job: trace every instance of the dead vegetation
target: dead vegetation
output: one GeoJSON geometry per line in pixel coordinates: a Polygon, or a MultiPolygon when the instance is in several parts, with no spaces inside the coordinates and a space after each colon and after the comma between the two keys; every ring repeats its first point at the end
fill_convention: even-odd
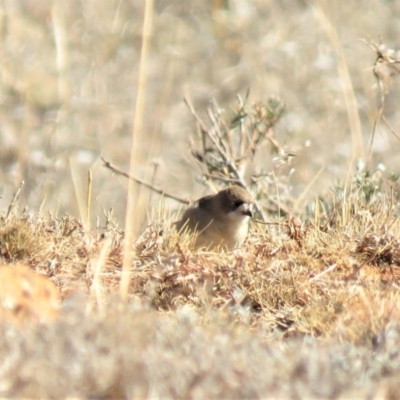
{"type": "Polygon", "coordinates": [[[133,247],[129,305],[118,302],[122,260],[123,233],[110,221],[90,232],[75,218],[19,214],[16,204],[0,221],[0,252],[2,263],[1,272],[23,263],[58,286],[61,307],[54,322],[26,323],[22,331],[9,319],[2,319],[0,349],[3,366],[0,378],[2,395],[18,397],[63,397],[67,396],[112,398],[163,397],[237,398],[306,396],[330,398],[389,395],[399,372],[400,316],[399,282],[400,254],[398,182],[383,177],[379,171],[373,174],[360,170],[346,187],[336,187],[331,197],[321,198],[299,219],[290,218],[273,225],[255,224],[243,248],[234,252],[220,253],[190,250],[188,237],[179,238],[171,226],[172,220],[161,207],[133,247]]]}
{"type": "MultiPolygon", "coordinates": [[[[400,330],[399,271],[400,266],[399,177],[386,172],[381,160],[397,164],[397,151],[376,150],[380,120],[395,139],[399,137],[388,121],[397,119],[390,107],[390,94],[398,74],[399,53],[380,42],[367,41],[377,56],[373,69],[380,90],[381,105],[376,109],[367,83],[349,79],[352,71],[361,71],[359,50],[346,55],[348,25],[365,27],[364,21],[380,22],[387,14],[384,7],[366,21],[355,2],[281,2],[195,2],[189,12],[183,1],[157,2],[154,12],[156,31],[149,59],[149,105],[143,112],[146,132],[151,132],[139,149],[146,167],[154,154],[150,147],[164,146],[165,154],[176,164],[162,169],[156,161],[151,179],[147,170],[131,178],[173,200],[187,203],[184,193],[191,192],[193,178],[174,157],[190,144],[191,161],[197,167],[197,181],[212,190],[236,182],[254,193],[259,214],[243,247],[231,252],[191,251],[190,236],[179,237],[173,227],[174,218],[161,203],[134,242],[126,241],[127,233],[119,227],[125,199],[109,175],[90,174],[86,201],[77,165],[88,169],[100,159],[114,173],[123,174],[130,155],[128,133],[131,128],[132,75],[137,73],[138,45],[141,41],[142,5],[116,0],[55,2],[20,0],[0,6],[1,97],[0,102],[1,177],[7,182],[0,219],[0,396],[18,398],[217,398],[397,398],[398,392],[400,330]],[[224,110],[232,93],[244,93],[249,86],[262,99],[256,102],[238,95],[234,109],[224,110]],[[368,163],[353,163],[363,144],[362,132],[371,135],[368,163]],[[290,105],[284,129],[280,129],[285,107],[279,96],[264,96],[278,88],[290,105]],[[72,209],[72,192],[78,198],[82,219],[62,213],[72,209]],[[103,203],[116,207],[119,218],[114,219],[113,211],[98,213],[103,203]],[[218,94],[205,106],[204,94],[220,86],[218,94]],[[272,20],[277,24],[266,32],[258,32],[259,27],[272,20]],[[189,112],[179,110],[183,90],[189,112]],[[323,170],[340,164],[339,172],[324,174],[323,170]],[[316,195],[309,189],[316,182],[322,183],[316,195]],[[347,16],[335,27],[334,16],[347,16]],[[155,136],[161,130],[168,146],[155,136]],[[364,100],[364,117],[356,99],[364,100]],[[27,204],[39,212],[31,212],[18,203],[27,204]],[[338,95],[338,79],[343,83],[343,93],[338,95]],[[336,186],[333,177],[346,175],[336,186]],[[190,81],[191,90],[180,87],[190,81]],[[349,138],[337,134],[350,131],[349,138]]],[[[145,219],[144,207],[133,212],[145,219]]]]}

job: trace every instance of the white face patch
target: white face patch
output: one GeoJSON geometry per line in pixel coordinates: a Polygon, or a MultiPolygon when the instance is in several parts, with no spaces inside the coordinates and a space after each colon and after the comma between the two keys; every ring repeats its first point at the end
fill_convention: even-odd
{"type": "Polygon", "coordinates": [[[241,222],[247,222],[247,221],[250,217],[247,213],[252,212],[253,206],[253,205],[248,203],[244,203],[241,205],[235,210],[228,213],[229,218],[234,221],[241,222]]]}

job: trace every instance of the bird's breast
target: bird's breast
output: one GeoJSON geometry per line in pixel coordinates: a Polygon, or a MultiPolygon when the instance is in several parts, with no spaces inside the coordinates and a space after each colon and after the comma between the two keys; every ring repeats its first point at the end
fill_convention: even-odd
{"type": "Polygon", "coordinates": [[[212,244],[212,247],[223,246],[229,249],[235,248],[241,245],[244,241],[247,235],[248,231],[248,225],[247,221],[243,221],[239,223],[230,223],[226,221],[213,221],[208,228],[207,228],[198,236],[198,241],[203,242],[202,245],[208,245],[212,244]]]}

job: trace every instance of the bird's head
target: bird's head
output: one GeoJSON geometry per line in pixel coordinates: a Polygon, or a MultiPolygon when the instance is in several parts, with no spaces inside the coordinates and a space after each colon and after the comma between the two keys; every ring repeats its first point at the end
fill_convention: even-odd
{"type": "Polygon", "coordinates": [[[249,218],[253,217],[253,200],[250,194],[246,190],[241,187],[237,186],[233,186],[219,192],[216,197],[218,199],[220,210],[222,215],[227,216],[230,220],[240,222],[247,222],[249,218]]]}

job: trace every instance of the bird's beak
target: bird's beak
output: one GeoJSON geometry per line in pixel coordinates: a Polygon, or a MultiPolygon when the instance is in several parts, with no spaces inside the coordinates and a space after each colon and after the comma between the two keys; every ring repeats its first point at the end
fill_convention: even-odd
{"type": "Polygon", "coordinates": [[[253,214],[251,210],[249,208],[247,211],[246,209],[243,213],[243,214],[248,216],[251,217],[253,216],[253,214]]]}
{"type": "Polygon", "coordinates": [[[247,204],[245,209],[243,211],[243,215],[246,215],[250,217],[253,217],[252,206],[252,205],[247,204]]]}

